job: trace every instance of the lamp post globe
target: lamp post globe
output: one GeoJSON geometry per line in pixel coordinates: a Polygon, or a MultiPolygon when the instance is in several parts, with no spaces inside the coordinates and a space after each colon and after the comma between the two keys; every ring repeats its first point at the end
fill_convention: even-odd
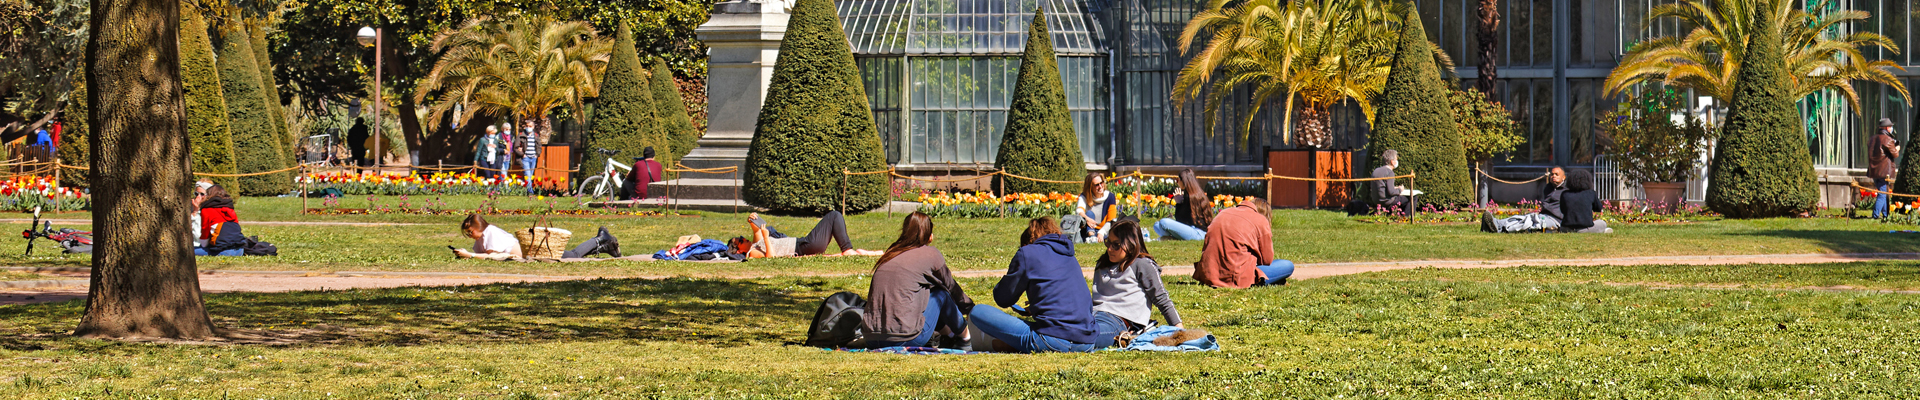
{"type": "Polygon", "coordinates": [[[363,27],[358,30],[357,39],[359,43],[365,46],[369,46],[373,45],[376,38],[376,31],[370,27],[363,27]]]}

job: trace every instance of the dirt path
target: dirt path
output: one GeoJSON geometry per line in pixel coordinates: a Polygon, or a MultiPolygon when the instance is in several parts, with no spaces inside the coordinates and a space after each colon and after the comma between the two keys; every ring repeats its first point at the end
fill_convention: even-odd
{"type": "MultiPolygon", "coordinates": [[[[436,272],[338,272],[208,271],[199,278],[205,292],[277,292],[334,289],[466,285],[517,282],[542,282],[594,278],[590,277],[436,272]]],[[[1711,256],[1672,256],[1584,259],[1491,260],[1456,260],[1301,264],[1291,279],[1307,279],[1372,272],[1428,267],[1441,268],[1496,268],[1524,266],[1675,265],[1779,264],[1798,264],[1892,260],[1920,260],[1920,253],[1857,253],[1849,254],[1739,255],[1711,256]]],[[[18,288],[0,287],[0,305],[52,302],[85,298],[87,273],[83,268],[35,272],[60,277],[56,279],[15,284],[18,288]]],[[[803,276],[826,277],[852,275],[841,273],[816,274],[730,274],[701,277],[733,279],[803,276]]],[[[991,277],[1003,274],[1004,270],[967,270],[954,272],[958,277],[991,277]]],[[[1178,278],[1192,275],[1193,266],[1168,266],[1163,269],[1164,275],[1178,278]]],[[[641,275],[626,278],[661,279],[675,276],[641,275]]]]}

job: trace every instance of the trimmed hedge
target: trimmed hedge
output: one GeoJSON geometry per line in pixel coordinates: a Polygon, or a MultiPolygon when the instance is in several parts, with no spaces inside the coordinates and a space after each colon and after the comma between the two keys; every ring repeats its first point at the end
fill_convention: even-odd
{"type": "Polygon", "coordinates": [[[1729,114],[1709,169],[1710,183],[1706,195],[1706,204],[1712,210],[1731,218],[1759,218],[1795,215],[1813,209],[1819,198],[1816,178],[1805,134],[1787,86],[1789,74],[1781,49],[1780,33],[1770,29],[1759,29],[1752,35],[1737,76],[1729,114]]]}
{"type": "MultiPolygon", "coordinates": [[[[90,167],[89,129],[90,117],[87,83],[85,78],[87,67],[83,59],[73,76],[74,83],[73,89],[63,109],[61,118],[62,126],[61,142],[56,151],[56,156],[62,163],[77,166],[90,167]]],[[[80,171],[68,171],[60,174],[63,185],[84,188],[89,187],[88,173],[80,171]]]]}
{"type": "MultiPolygon", "coordinates": [[[[286,168],[289,159],[282,148],[287,144],[272,122],[272,111],[267,105],[266,96],[247,32],[238,24],[227,24],[226,30],[217,37],[219,73],[226,99],[229,123],[233,133],[234,152],[238,160],[236,171],[240,173],[254,173],[280,170],[286,168]]],[[[228,190],[239,195],[254,196],[273,196],[288,193],[291,189],[290,175],[285,172],[239,178],[237,188],[228,190]]]]}
{"type": "Polygon", "coordinates": [[[743,195],[749,204],[783,213],[821,213],[839,208],[844,191],[847,212],[875,209],[887,202],[888,180],[885,174],[846,176],[843,171],[877,171],[887,168],[867,98],[848,43],[831,0],[797,0],[789,24],[745,164],[743,195]]]}
{"type": "MultiPolygon", "coordinates": [[[[213,50],[206,20],[199,10],[189,7],[181,9],[182,23],[179,36],[179,46],[182,82],[191,152],[191,171],[203,173],[234,174],[236,170],[232,136],[228,123],[229,117],[219,74],[216,69],[213,50]]],[[[237,179],[232,177],[213,177],[211,181],[224,187],[237,187],[237,179]]]]}
{"type": "Polygon", "coordinates": [[[289,130],[287,111],[282,104],[273,65],[271,61],[269,44],[265,28],[267,21],[249,18],[248,21],[250,46],[253,51],[269,108],[272,112],[272,121],[281,135],[285,136],[287,145],[283,148],[284,154],[290,166],[296,163],[294,151],[297,147],[299,136],[289,130]]]}
{"type": "MultiPolygon", "coordinates": [[[[1920,128],[1920,113],[1915,113],[1908,136],[1908,138],[1902,146],[1894,182],[1889,189],[1896,193],[1912,194],[1920,190],[1920,156],[1915,156],[1915,151],[1920,151],[1920,146],[1915,143],[1916,139],[1920,139],[1920,135],[1913,134],[1913,129],[1920,128]]],[[[1902,199],[1896,197],[1891,200],[1897,200],[1902,199]]]]}
{"type": "Polygon", "coordinates": [[[1049,183],[995,176],[995,188],[1004,187],[1008,193],[1079,193],[1080,183],[1086,173],[1084,161],[1068,109],[1050,33],[1046,25],[1044,10],[1036,9],[1029,30],[1005,128],[995,159],[996,168],[1007,173],[1034,178],[1076,182],[1072,183],[1049,183]]]}
{"type": "Polygon", "coordinates": [[[1472,203],[1473,199],[1463,143],[1448,96],[1452,89],[1442,81],[1434,61],[1434,56],[1417,11],[1409,11],[1405,17],[1390,74],[1376,105],[1376,124],[1370,138],[1369,165],[1376,167],[1384,165],[1381,154],[1390,149],[1398,152],[1401,166],[1395,172],[1402,175],[1410,173],[1418,174],[1409,188],[1424,191],[1423,203],[1444,205],[1472,203]]]}
{"type": "Polygon", "coordinates": [[[654,114],[659,117],[669,148],[657,148],[661,156],[663,165],[671,166],[697,146],[697,141],[704,133],[696,129],[690,116],[685,102],[681,96],[673,75],[662,60],[654,58],[649,61],[652,71],[649,79],[652,97],[658,111],[654,114]]]}
{"type": "MultiPolygon", "coordinates": [[[[658,121],[646,78],[642,73],[643,65],[637,53],[634,37],[628,25],[621,23],[609,63],[602,78],[599,98],[594,106],[591,125],[585,138],[577,182],[604,170],[606,157],[593,150],[600,148],[619,150],[618,160],[622,162],[642,155],[643,149],[650,146],[655,148],[657,153],[665,153],[667,143],[658,121]]],[[[665,160],[662,165],[672,165],[665,160]]]]}

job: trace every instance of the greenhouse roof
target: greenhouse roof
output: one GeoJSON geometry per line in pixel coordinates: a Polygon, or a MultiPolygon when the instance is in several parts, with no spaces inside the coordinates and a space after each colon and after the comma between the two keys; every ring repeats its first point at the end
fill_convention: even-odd
{"type": "Polygon", "coordinates": [[[855,54],[1001,55],[1018,54],[1024,50],[1027,29],[1036,8],[1044,6],[1056,53],[1062,55],[1080,55],[1103,54],[1107,51],[1105,36],[1094,14],[1104,0],[837,0],[844,29],[855,54]]]}

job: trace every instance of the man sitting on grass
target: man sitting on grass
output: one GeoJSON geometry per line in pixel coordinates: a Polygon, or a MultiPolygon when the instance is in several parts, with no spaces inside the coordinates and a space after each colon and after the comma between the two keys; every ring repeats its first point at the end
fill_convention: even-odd
{"type": "Polygon", "coordinates": [[[1237,205],[1219,212],[1211,223],[1201,251],[1201,257],[1194,267],[1194,278],[1201,283],[1218,288],[1245,288],[1258,285],[1282,285],[1294,272],[1292,261],[1275,259],[1269,204],[1262,198],[1250,197],[1237,205]]]}
{"type": "Polygon", "coordinates": [[[1569,176],[1566,184],[1567,190],[1563,195],[1563,208],[1565,217],[1560,228],[1561,232],[1592,233],[1612,233],[1612,229],[1608,227],[1605,221],[1596,219],[1594,213],[1602,211],[1603,207],[1594,189],[1594,178],[1592,172],[1585,170],[1574,170],[1569,176]]]}
{"type": "Polygon", "coordinates": [[[1482,211],[1482,232],[1497,233],[1540,232],[1556,230],[1560,228],[1565,217],[1563,210],[1563,195],[1566,191],[1566,171],[1560,167],[1553,167],[1550,171],[1547,185],[1543,191],[1540,210],[1535,213],[1517,215],[1503,219],[1496,219],[1491,210],[1482,211]]]}

